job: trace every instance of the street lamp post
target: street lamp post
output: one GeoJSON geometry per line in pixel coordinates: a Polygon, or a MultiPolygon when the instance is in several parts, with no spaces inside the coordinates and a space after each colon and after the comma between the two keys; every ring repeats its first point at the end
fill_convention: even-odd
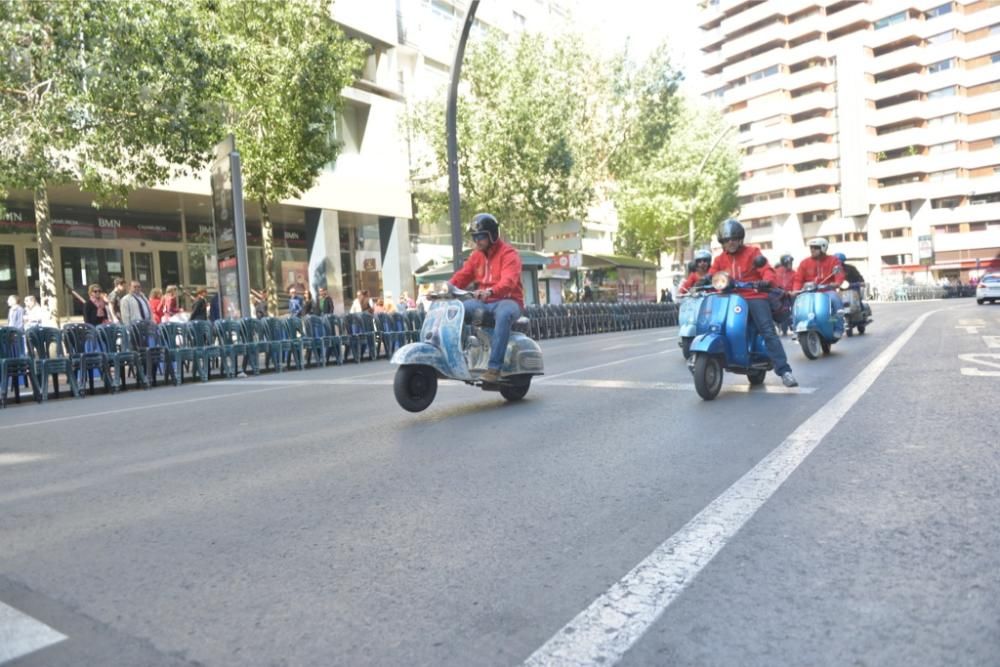
{"type": "MultiPolygon", "coordinates": [[[[719,135],[708,150],[704,154],[695,172],[694,176],[695,188],[697,185],[697,180],[707,164],[709,159],[720,144],[732,131],[733,127],[729,126],[719,135]]],[[[689,228],[688,232],[689,248],[689,252],[693,261],[694,245],[695,240],[694,235],[695,194],[693,190],[690,201],[689,228]]]]}
{"type": "Polygon", "coordinates": [[[449,210],[452,234],[453,256],[453,266],[457,272],[462,264],[462,238],[458,173],[457,140],[457,101],[459,81],[466,43],[474,21],[474,17],[480,0],[472,0],[468,9],[462,32],[456,48],[447,103],[446,118],[447,155],[449,190],[449,210]]]}

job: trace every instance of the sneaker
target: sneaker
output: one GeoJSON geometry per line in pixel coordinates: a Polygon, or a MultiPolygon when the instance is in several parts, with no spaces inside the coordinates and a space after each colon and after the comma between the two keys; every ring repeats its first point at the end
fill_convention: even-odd
{"type": "Polygon", "coordinates": [[[500,377],[500,371],[497,369],[493,369],[491,368],[484,372],[479,378],[482,382],[487,383],[495,383],[499,381],[500,377]]]}
{"type": "Polygon", "coordinates": [[[798,386],[798,382],[790,371],[788,371],[781,376],[784,386],[789,387],[789,388],[798,386]]]}

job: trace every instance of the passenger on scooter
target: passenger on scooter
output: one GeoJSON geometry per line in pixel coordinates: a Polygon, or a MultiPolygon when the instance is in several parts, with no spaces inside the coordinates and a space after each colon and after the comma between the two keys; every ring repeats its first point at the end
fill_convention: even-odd
{"type": "Polygon", "coordinates": [[[730,218],[721,223],[717,232],[717,238],[724,251],[716,257],[709,271],[710,275],[720,271],[727,271],[733,280],[744,282],[754,282],[757,289],[739,289],[735,291],[747,301],[750,315],[765,342],[766,347],[774,365],[775,373],[779,376],[786,387],[794,387],[799,385],[793,374],[782,345],[776,333],[766,290],[776,282],[775,272],[764,257],[763,265],[759,267],[755,265],[755,259],[762,256],[759,247],[744,245],[745,230],[741,223],[735,219],[730,218]]]}
{"type": "Polygon", "coordinates": [[[785,254],[781,256],[779,265],[775,270],[777,280],[775,286],[785,293],[778,298],[784,301],[786,313],[783,319],[778,323],[783,335],[790,330],[795,341],[795,334],[792,324],[792,314],[790,305],[795,273],[793,266],[794,260],[791,254],[785,254]]]}
{"type": "Polygon", "coordinates": [[[466,313],[481,311],[492,313],[495,321],[491,341],[491,349],[487,370],[479,377],[483,382],[494,383],[498,381],[513,324],[521,316],[524,306],[521,276],[522,265],[520,257],[516,249],[500,239],[497,219],[489,213],[479,213],[473,217],[468,229],[474,245],[474,249],[462,267],[452,277],[449,282],[456,287],[464,290],[470,283],[477,283],[473,294],[474,298],[465,303],[466,313]]]}
{"type": "Polygon", "coordinates": [[[700,250],[694,253],[693,269],[682,283],[678,289],[678,295],[681,296],[685,295],[697,284],[705,279],[712,261],[712,254],[707,250],[700,250]]]}
{"type": "Polygon", "coordinates": [[[859,270],[854,265],[846,263],[846,255],[843,253],[835,253],[834,256],[840,263],[844,273],[844,279],[851,285],[850,289],[855,293],[858,299],[858,304],[860,308],[864,309],[864,288],[865,280],[859,270]]]}

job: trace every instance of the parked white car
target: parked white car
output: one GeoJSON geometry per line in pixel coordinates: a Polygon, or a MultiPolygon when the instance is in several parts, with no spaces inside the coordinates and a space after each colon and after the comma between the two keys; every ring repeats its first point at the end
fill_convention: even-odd
{"type": "Polygon", "coordinates": [[[976,290],[976,301],[980,305],[987,301],[994,303],[1000,299],[1000,273],[993,273],[982,276],[978,284],[976,290]]]}

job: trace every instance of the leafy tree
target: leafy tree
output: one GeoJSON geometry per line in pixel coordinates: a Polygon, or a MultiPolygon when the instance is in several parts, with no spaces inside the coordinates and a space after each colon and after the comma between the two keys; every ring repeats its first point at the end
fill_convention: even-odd
{"type": "MultiPolygon", "coordinates": [[[[611,109],[606,103],[611,69],[572,35],[549,43],[540,35],[524,35],[514,42],[506,42],[501,35],[492,35],[483,42],[472,46],[463,67],[464,94],[459,99],[457,116],[463,217],[476,210],[487,210],[499,216],[509,234],[525,236],[551,222],[583,217],[593,198],[601,170],[606,168],[611,132],[611,109]]],[[[437,99],[418,106],[411,119],[415,136],[433,149],[430,157],[416,168],[414,192],[422,219],[446,218],[447,202],[442,181],[446,172],[444,105],[437,99]]]]}
{"type": "Polygon", "coordinates": [[[623,174],[615,198],[620,220],[620,230],[616,242],[616,252],[655,259],[678,240],[687,238],[690,219],[694,217],[696,241],[709,239],[718,221],[737,209],[739,153],[728,135],[720,137],[720,132],[727,132],[718,113],[691,103],[682,104],[676,124],[663,144],[640,160],[634,160],[632,169],[623,174]]]}
{"type": "Polygon", "coordinates": [[[203,44],[194,12],[190,5],[162,0],[0,0],[0,31],[5,37],[4,58],[0,60],[0,185],[33,191],[39,246],[41,303],[58,317],[48,205],[48,186],[73,181],[103,201],[123,197],[128,190],[161,182],[185,168],[200,166],[219,133],[218,117],[211,105],[213,94],[210,72],[220,67],[219,59],[203,44]]]}
{"type": "Polygon", "coordinates": [[[347,38],[331,18],[331,0],[296,0],[292,2],[249,2],[245,0],[214,0],[206,6],[205,19],[212,33],[219,36],[230,63],[220,74],[225,103],[225,126],[235,137],[241,159],[245,196],[260,205],[269,311],[276,312],[278,291],[274,278],[273,233],[268,204],[296,196],[311,187],[324,166],[334,161],[341,150],[333,132],[341,106],[341,89],[353,82],[364,61],[365,44],[347,38]]]}

